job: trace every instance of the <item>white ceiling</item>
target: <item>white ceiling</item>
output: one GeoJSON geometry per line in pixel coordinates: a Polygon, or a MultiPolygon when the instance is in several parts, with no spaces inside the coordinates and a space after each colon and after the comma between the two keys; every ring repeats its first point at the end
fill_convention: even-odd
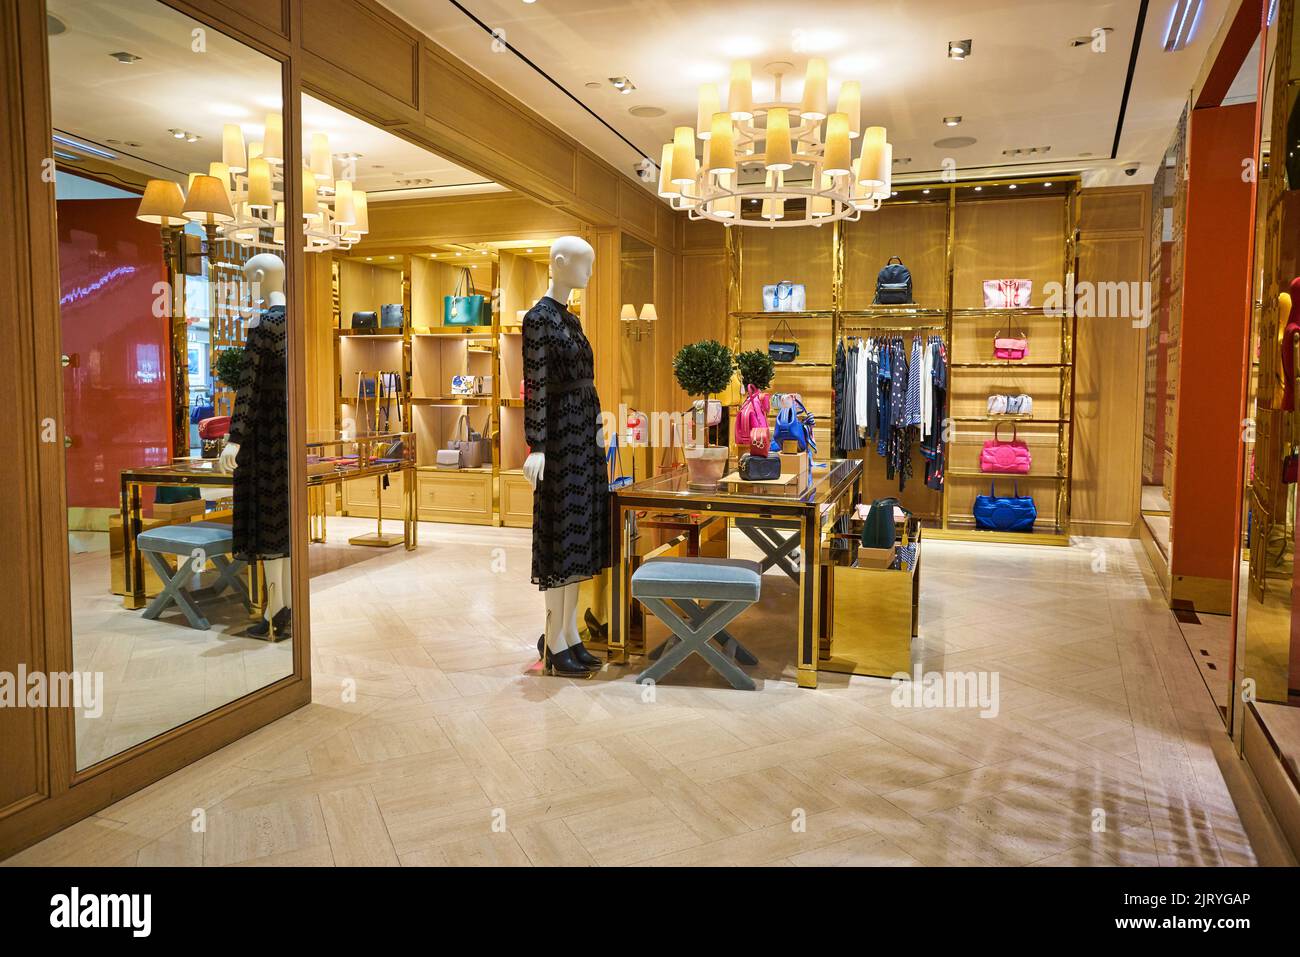
{"type": "MultiPolygon", "coordinates": [[[[67,28],[49,39],[53,127],[57,130],[112,152],[119,163],[150,175],[180,178],[221,158],[221,134],[224,123],[239,123],[250,143],[263,137],[265,114],[281,111],[281,71],[274,61],[213,30],[207,31],[205,51],[193,52],[191,30],[199,24],[153,0],[48,0],[48,11],[67,28]],[[142,58],[127,66],[108,55],[117,52],[130,52],[142,58]],[[173,127],[200,135],[193,144],[168,133],[173,127]]],[[[370,201],[501,189],[478,175],[316,99],[302,97],[304,144],[309,145],[312,132],[327,133],[333,153],[357,152],[356,186],[370,192],[370,201]]]]}
{"type": "MultiPolygon", "coordinates": [[[[698,84],[726,79],[731,58],[749,58],[756,69],[776,59],[794,62],[800,74],[809,55],[823,55],[830,63],[832,97],[840,79],[863,81],[863,123],[888,126],[896,158],[912,157],[895,170],[903,179],[937,169],[948,155],[963,169],[986,169],[1021,161],[1003,156],[1003,149],[1050,145],[1048,168],[1107,168],[1137,161],[1145,165],[1137,181],[1150,179],[1226,11],[1236,6],[1233,0],[1205,0],[1192,45],[1172,55],[1160,49],[1175,0],[1151,0],[1116,160],[1110,160],[1140,5],[1139,0],[812,0],[796,4],[770,0],[547,0],[382,0],[386,6],[631,176],[642,154],[656,160],[674,125],[693,124],[698,84]],[[494,48],[491,36],[464,11],[468,10],[564,88],[558,89],[515,54],[494,48]],[[1104,54],[1069,44],[1097,27],[1112,27],[1104,54]],[[946,58],[947,40],[974,39],[974,54],[964,63],[946,58]],[[935,141],[953,135],[974,136],[977,143],[958,149],[934,146],[935,141]],[[626,97],[610,88],[608,77],[629,76],[638,88],[626,97]],[[664,108],[659,118],[633,117],[630,107],[664,108]],[[955,113],[965,118],[956,130],[942,126],[941,118],[955,113]]],[[[801,81],[786,83],[786,100],[796,97],[801,81]]]]}

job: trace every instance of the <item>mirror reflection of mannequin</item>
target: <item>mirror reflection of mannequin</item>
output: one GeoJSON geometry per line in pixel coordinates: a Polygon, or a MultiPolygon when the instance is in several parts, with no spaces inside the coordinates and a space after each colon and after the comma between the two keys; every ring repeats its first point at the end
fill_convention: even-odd
{"type": "Polygon", "coordinates": [[[236,557],[246,561],[262,560],[266,584],[267,600],[263,619],[247,627],[244,636],[273,639],[288,634],[291,618],[289,583],[289,559],[291,544],[288,455],[287,331],[284,263],[277,255],[266,253],[253,256],[244,265],[244,275],[254,291],[254,313],[245,326],[244,366],[237,388],[229,436],[220,458],[221,469],[234,475],[233,547],[236,557]]]}
{"type": "Polygon", "coordinates": [[[525,436],[531,450],[523,470],[534,491],[532,580],[544,593],[546,612],[545,632],[538,648],[548,674],[586,678],[601,668],[603,662],[584,647],[577,628],[579,582],[593,577],[609,565],[608,475],[598,430],[601,408],[594,384],[594,355],[579,320],[565,308],[572,290],[586,287],[592,272],[594,250],[581,238],[569,236],[557,239],[550,248],[551,283],[542,299],[525,315],[523,326],[523,372],[525,388],[525,436]]]}

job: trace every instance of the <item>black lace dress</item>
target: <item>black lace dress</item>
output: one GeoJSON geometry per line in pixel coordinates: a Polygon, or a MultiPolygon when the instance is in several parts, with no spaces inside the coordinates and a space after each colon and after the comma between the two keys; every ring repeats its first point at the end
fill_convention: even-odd
{"type": "Polygon", "coordinates": [[[228,440],[239,444],[233,481],[233,551],[242,560],[288,557],[291,545],[289,490],[288,401],[286,352],[287,332],[285,306],[271,306],[262,313],[257,323],[246,330],[244,369],[237,390],[228,440]]]}
{"type": "Polygon", "coordinates": [[[595,357],[579,321],[555,300],[544,296],[525,316],[523,326],[523,371],[525,386],[525,437],[532,451],[545,453],[544,477],[535,491],[532,552],[532,581],[544,590],[593,577],[610,564],[608,481],[604,450],[598,438],[600,403],[593,381],[595,357]]]}

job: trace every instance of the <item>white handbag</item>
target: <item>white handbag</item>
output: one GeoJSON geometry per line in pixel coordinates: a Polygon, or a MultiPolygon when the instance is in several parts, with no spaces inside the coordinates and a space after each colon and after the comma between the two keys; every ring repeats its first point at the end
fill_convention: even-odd
{"type": "Polygon", "coordinates": [[[461,454],[459,449],[438,449],[436,452],[436,468],[442,470],[459,470],[461,466],[461,454]]]}
{"type": "Polygon", "coordinates": [[[983,280],[983,295],[985,308],[1029,308],[1032,292],[1032,280],[1022,279],[983,280]]]}
{"type": "Polygon", "coordinates": [[[763,308],[765,312],[806,312],[806,297],[805,286],[787,281],[782,281],[772,285],[764,285],[763,290],[763,308]]]}

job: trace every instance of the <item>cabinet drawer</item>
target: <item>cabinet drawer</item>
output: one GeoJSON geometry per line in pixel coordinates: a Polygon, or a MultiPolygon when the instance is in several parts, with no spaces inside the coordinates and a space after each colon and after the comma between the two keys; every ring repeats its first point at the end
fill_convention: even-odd
{"type": "Polygon", "coordinates": [[[431,472],[419,472],[418,491],[418,516],[422,520],[486,524],[491,524],[493,512],[492,477],[490,472],[465,471],[431,472]]]}
{"type": "Polygon", "coordinates": [[[510,527],[531,527],[533,520],[533,490],[525,477],[520,474],[505,473],[501,475],[501,515],[503,524],[510,527]]]}
{"type": "MultiPolygon", "coordinates": [[[[373,477],[343,482],[343,498],[344,508],[351,514],[363,517],[374,517],[376,505],[378,501],[376,483],[373,477]]],[[[389,486],[382,492],[383,512],[384,518],[401,518],[403,513],[403,478],[399,475],[389,475],[389,486]]]]}

